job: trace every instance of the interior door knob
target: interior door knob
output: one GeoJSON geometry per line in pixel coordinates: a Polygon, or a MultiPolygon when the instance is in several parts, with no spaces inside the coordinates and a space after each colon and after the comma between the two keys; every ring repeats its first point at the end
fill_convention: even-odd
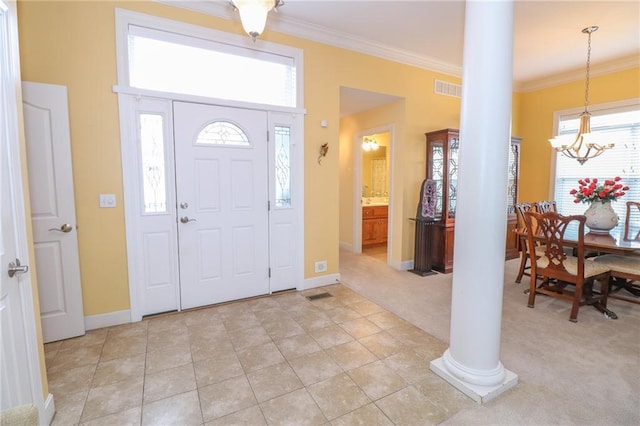
{"type": "Polygon", "coordinates": [[[55,231],[67,233],[71,231],[73,228],[73,226],[69,224],[65,223],[59,228],[50,228],[49,231],[55,231]]]}
{"type": "Polygon", "coordinates": [[[196,221],[196,219],[190,219],[186,216],[180,218],[181,223],[185,224],[187,223],[196,221]]]}

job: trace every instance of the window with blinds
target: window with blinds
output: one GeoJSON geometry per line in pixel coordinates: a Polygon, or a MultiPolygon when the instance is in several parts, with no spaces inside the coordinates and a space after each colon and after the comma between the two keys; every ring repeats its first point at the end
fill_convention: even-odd
{"type": "MultiPolygon", "coordinates": [[[[576,160],[557,153],[556,163],[554,200],[556,200],[559,212],[565,215],[583,214],[589,205],[581,203],[574,203],[574,198],[570,193],[571,189],[578,188],[578,180],[586,178],[611,179],[617,176],[621,177],[621,183],[630,187],[624,196],[612,202],[612,206],[623,222],[626,214],[626,201],[640,201],[640,105],[636,100],[633,104],[611,108],[590,108],[591,116],[591,132],[597,134],[604,143],[615,142],[614,148],[607,150],[598,157],[590,159],[582,165],[576,160]]],[[[561,115],[558,124],[558,135],[571,134],[576,134],[579,126],[579,115],[561,115]]]]}

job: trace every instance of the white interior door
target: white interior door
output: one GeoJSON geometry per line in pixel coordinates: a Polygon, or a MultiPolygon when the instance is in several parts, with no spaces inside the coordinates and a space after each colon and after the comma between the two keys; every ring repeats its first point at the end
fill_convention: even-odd
{"type": "MultiPolygon", "coordinates": [[[[52,416],[47,415],[43,398],[40,363],[38,355],[32,285],[29,272],[26,267],[29,262],[25,216],[25,202],[23,195],[21,158],[20,154],[17,88],[19,88],[18,33],[15,4],[0,0],[0,88],[0,172],[0,193],[2,197],[0,204],[0,410],[31,403],[37,405],[42,424],[49,424],[52,416]],[[23,264],[18,266],[18,259],[23,264]]],[[[53,411],[53,398],[49,404],[53,411]]]]}
{"type": "Polygon", "coordinates": [[[23,104],[31,206],[40,306],[44,342],[57,341],[85,334],[77,236],[70,142],[67,94],[66,87],[41,83],[23,82],[23,104]]]}
{"type": "Polygon", "coordinates": [[[183,309],[269,293],[269,246],[267,150],[267,116],[266,112],[189,103],[174,102],[175,153],[181,299],[183,309]]]}
{"type": "MultiPolygon", "coordinates": [[[[25,285],[21,279],[22,273],[16,273],[9,278],[9,267],[10,261],[15,265],[20,256],[18,252],[15,235],[16,231],[13,206],[15,202],[10,171],[9,148],[10,143],[6,142],[6,128],[3,121],[2,126],[2,139],[0,159],[2,201],[1,205],[2,219],[0,231],[0,260],[1,264],[0,305],[0,404],[2,409],[31,402],[31,390],[29,386],[29,372],[27,366],[27,348],[24,330],[24,319],[21,301],[21,286],[25,285]]],[[[26,259],[22,258],[23,264],[26,259]]]]}

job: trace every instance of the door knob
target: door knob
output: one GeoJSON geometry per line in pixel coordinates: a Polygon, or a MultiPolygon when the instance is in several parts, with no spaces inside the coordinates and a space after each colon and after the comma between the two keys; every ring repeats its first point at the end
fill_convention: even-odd
{"type": "Polygon", "coordinates": [[[196,221],[196,219],[190,219],[186,216],[182,217],[181,216],[180,221],[184,224],[196,221]]]}
{"type": "Polygon", "coordinates": [[[59,228],[50,228],[49,231],[55,231],[67,233],[71,231],[73,229],[72,225],[66,223],[60,226],[62,227],[59,228]]]}
{"type": "Polygon", "coordinates": [[[27,265],[22,265],[20,264],[20,260],[16,258],[15,262],[10,262],[8,265],[8,273],[9,277],[14,277],[16,273],[25,273],[29,270],[27,265]]]}
{"type": "Polygon", "coordinates": [[[180,205],[179,205],[181,209],[187,209],[188,207],[188,203],[186,202],[182,202],[184,203],[180,203],[180,205]]]}

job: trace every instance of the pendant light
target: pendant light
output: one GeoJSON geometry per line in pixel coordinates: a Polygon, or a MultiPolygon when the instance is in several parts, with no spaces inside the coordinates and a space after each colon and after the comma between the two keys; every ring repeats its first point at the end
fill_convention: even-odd
{"type": "Polygon", "coordinates": [[[588,34],[588,43],[586,73],[585,98],[585,108],[580,117],[580,124],[578,132],[575,136],[571,135],[560,135],[549,140],[553,148],[567,157],[576,159],[580,164],[584,164],[588,159],[596,157],[602,154],[605,150],[613,147],[614,143],[601,144],[590,130],[590,119],[591,115],[588,111],[590,72],[591,37],[592,33],[598,30],[599,26],[591,26],[583,29],[582,33],[588,34]]]}
{"type": "Polygon", "coordinates": [[[264,30],[268,13],[272,10],[276,10],[284,4],[284,0],[230,0],[230,2],[239,13],[240,15],[241,22],[245,31],[252,39],[255,43],[256,38],[261,35],[264,30]]]}

